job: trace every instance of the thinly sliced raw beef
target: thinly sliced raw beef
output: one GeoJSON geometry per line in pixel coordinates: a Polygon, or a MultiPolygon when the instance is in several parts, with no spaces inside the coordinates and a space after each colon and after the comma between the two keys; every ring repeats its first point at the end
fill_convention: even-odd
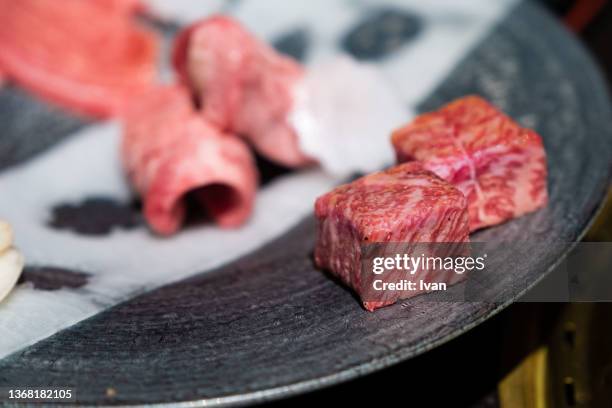
{"type": "Polygon", "coordinates": [[[452,102],[435,112],[423,114],[404,127],[394,132],[392,140],[399,161],[420,160],[424,167],[457,186],[468,198],[471,230],[495,225],[545,206],[548,200],[546,155],[540,136],[533,131],[522,127],[480,97],[468,96],[452,102]]]}
{"type": "Polygon", "coordinates": [[[258,180],[256,167],[250,151],[246,145],[237,137],[221,133],[194,110],[188,91],[180,86],[167,86],[151,90],[137,100],[126,116],[122,149],[122,156],[125,168],[137,191],[143,196],[145,217],[154,231],[164,235],[175,233],[184,221],[186,210],[184,200],[187,193],[192,193],[195,199],[221,227],[236,227],[245,222],[252,211],[258,180]]]}
{"type": "Polygon", "coordinates": [[[148,9],[147,5],[140,0],[86,0],[96,3],[102,7],[106,7],[110,10],[115,12],[124,13],[128,15],[130,14],[142,12],[146,11],[148,9]]]}
{"type": "Polygon", "coordinates": [[[153,33],[138,26],[130,16],[137,3],[133,1],[103,0],[63,0],[60,5],[56,0],[0,0],[0,67],[11,79],[40,96],[77,112],[100,117],[122,114],[127,100],[155,82],[158,41],[153,33]]]}
{"type": "Polygon", "coordinates": [[[283,165],[294,167],[308,164],[312,161],[301,152],[295,130],[288,122],[288,117],[293,105],[294,84],[303,77],[303,69],[297,62],[280,54],[245,30],[238,22],[224,16],[215,16],[196,23],[185,30],[178,36],[174,51],[173,62],[182,82],[189,86],[200,100],[205,118],[223,129],[242,135],[250,141],[261,154],[283,165]]]}
{"type": "MultiPolygon", "coordinates": [[[[372,274],[362,269],[363,255],[363,246],[378,243],[388,244],[391,253],[398,248],[397,243],[469,243],[469,230],[466,198],[459,190],[433,173],[424,169],[421,164],[414,162],[402,164],[382,172],[374,173],[339,187],[318,198],[315,204],[315,214],[318,222],[315,261],[318,267],[328,270],[358,293],[367,311],[396,302],[400,298],[406,298],[423,292],[416,291],[374,293],[371,284],[372,274]]],[[[436,276],[449,285],[460,281],[462,277],[452,272],[436,276]]],[[[432,276],[421,276],[422,280],[436,278],[432,276]]]]}

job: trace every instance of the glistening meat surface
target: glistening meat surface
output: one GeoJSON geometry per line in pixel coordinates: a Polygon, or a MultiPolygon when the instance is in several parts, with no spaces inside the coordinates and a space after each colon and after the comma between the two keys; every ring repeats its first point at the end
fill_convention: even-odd
{"type": "Polygon", "coordinates": [[[150,90],[135,101],[126,118],[122,148],[122,156],[125,168],[137,191],[143,196],[145,217],[153,230],[160,234],[172,234],[179,229],[185,218],[185,194],[192,192],[196,201],[222,227],[236,227],[245,222],[251,213],[258,181],[257,171],[250,151],[242,141],[234,136],[221,133],[194,110],[188,91],[180,86],[167,86],[150,90]]]}
{"type": "Polygon", "coordinates": [[[303,77],[303,69],[297,62],[280,54],[245,30],[239,23],[227,17],[215,16],[198,22],[186,29],[179,35],[175,44],[173,62],[177,72],[183,83],[189,86],[201,103],[204,116],[214,124],[225,130],[245,137],[264,156],[282,165],[293,167],[302,166],[312,161],[301,152],[295,130],[287,120],[293,105],[294,85],[303,77]]]}
{"type": "MultiPolygon", "coordinates": [[[[416,295],[422,292],[384,293],[372,293],[370,282],[372,275],[362,269],[362,246],[375,243],[464,243],[469,241],[468,217],[466,199],[460,191],[431,172],[424,169],[420,163],[404,163],[385,171],[363,177],[349,184],[345,184],[318,198],[315,204],[315,214],[318,222],[315,261],[318,267],[328,270],[359,294],[366,310],[372,310],[393,303],[399,299],[416,295]]],[[[449,284],[457,283],[461,277],[452,272],[438,277],[449,284]]],[[[420,276],[425,279],[432,277],[420,276]]]]}
{"type": "Polygon", "coordinates": [[[435,112],[423,114],[404,127],[393,133],[392,140],[399,162],[417,160],[423,163],[424,167],[458,187],[468,198],[471,230],[495,225],[543,207],[547,204],[547,167],[545,150],[540,136],[533,131],[522,127],[480,97],[468,96],[452,102],[435,112]]]}
{"type": "Polygon", "coordinates": [[[100,0],[64,0],[60,4],[53,0],[0,0],[0,69],[8,77],[37,95],[79,113],[101,117],[121,114],[124,110],[128,99],[152,84],[156,78],[157,38],[150,31],[138,26],[130,14],[139,6],[136,1],[100,0]]]}

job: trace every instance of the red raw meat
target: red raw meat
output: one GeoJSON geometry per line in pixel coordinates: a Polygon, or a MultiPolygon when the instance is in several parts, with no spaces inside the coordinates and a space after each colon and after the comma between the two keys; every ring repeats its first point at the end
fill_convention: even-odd
{"type": "Polygon", "coordinates": [[[547,167],[545,150],[540,136],[530,129],[523,128],[483,99],[476,96],[468,96],[450,103],[437,111],[421,115],[409,124],[393,133],[392,140],[399,162],[414,160],[422,161],[424,167],[458,187],[468,199],[470,216],[470,230],[474,230],[500,223],[546,206],[548,200],[547,189],[547,167]]]}
{"type": "Polygon", "coordinates": [[[120,114],[124,111],[128,99],[155,83],[158,38],[150,31],[140,27],[133,21],[130,13],[137,7],[137,3],[131,0],[121,2],[117,0],[63,0],[60,5],[56,0],[0,0],[0,67],[11,79],[40,96],[77,112],[98,117],[105,117],[120,114]]]}
{"type": "Polygon", "coordinates": [[[153,229],[160,234],[166,235],[174,233],[180,228],[185,216],[184,196],[191,191],[198,201],[221,227],[235,227],[244,223],[252,212],[258,180],[257,170],[251,153],[247,146],[237,137],[221,133],[194,110],[188,91],[180,86],[167,86],[151,90],[134,102],[126,117],[122,147],[122,155],[124,166],[137,191],[143,195],[145,217],[153,229]]]}
{"type": "Polygon", "coordinates": [[[288,122],[288,117],[293,105],[293,87],[303,76],[303,68],[293,59],[283,56],[245,30],[238,22],[224,16],[215,16],[196,23],[185,30],[179,35],[175,44],[173,60],[177,72],[183,83],[187,84],[199,99],[206,118],[223,129],[244,136],[264,156],[283,165],[295,167],[312,163],[300,150],[297,136],[294,129],[288,122]]]}
{"type": "MultiPolygon", "coordinates": [[[[416,295],[423,292],[386,293],[376,294],[372,292],[370,283],[371,275],[362,271],[362,246],[375,243],[469,243],[469,231],[466,199],[460,191],[431,172],[424,169],[421,164],[414,162],[399,165],[385,171],[368,175],[348,184],[343,185],[318,198],[315,204],[315,214],[318,222],[315,261],[318,267],[328,270],[357,292],[367,310],[372,310],[395,302],[399,299],[416,295]]],[[[452,272],[442,277],[447,284],[454,284],[462,278],[452,272]]]]}
{"type": "Polygon", "coordinates": [[[107,7],[111,11],[127,14],[131,14],[136,13],[143,12],[147,10],[146,4],[143,4],[141,0],[85,0],[96,3],[102,7],[107,7]]]}

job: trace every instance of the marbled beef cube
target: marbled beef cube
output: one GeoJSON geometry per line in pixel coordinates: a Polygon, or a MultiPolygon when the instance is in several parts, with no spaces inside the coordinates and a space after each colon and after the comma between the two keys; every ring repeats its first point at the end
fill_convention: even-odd
{"type": "Polygon", "coordinates": [[[418,160],[428,169],[458,187],[468,199],[471,230],[495,225],[543,207],[547,204],[547,168],[545,151],[540,136],[533,131],[522,127],[482,98],[475,96],[468,96],[450,103],[437,111],[421,115],[407,125],[393,133],[392,140],[399,162],[418,160]]]}
{"type": "MultiPolygon", "coordinates": [[[[366,310],[371,310],[393,303],[399,299],[409,297],[423,292],[374,294],[365,282],[371,278],[371,274],[363,275],[363,247],[369,244],[384,243],[397,249],[397,243],[436,243],[469,242],[469,230],[466,198],[459,190],[433,173],[424,169],[420,163],[412,162],[399,165],[384,171],[368,175],[348,184],[343,185],[318,198],[315,204],[315,214],[318,222],[315,261],[318,267],[329,271],[359,294],[366,310]]],[[[459,276],[452,274],[442,277],[451,285],[460,280],[459,276]]]]}

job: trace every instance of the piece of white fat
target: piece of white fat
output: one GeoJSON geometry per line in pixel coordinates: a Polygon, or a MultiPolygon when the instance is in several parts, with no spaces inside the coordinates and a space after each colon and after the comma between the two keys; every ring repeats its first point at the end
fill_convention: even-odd
{"type": "Polygon", "coordinates": [[[13,240],[13,234],[12,229],[9,223],[0,219],[0,254],[9,249],[12,244],[13,240]]]}
{"type": "Polygon", "coordinates": [[[294,88],[294,105],[289,119],[298,136],[300,147],[305,154],[318,161],[324,170],[334,175],[343,177],[356,173],[367,173],[377,170],[394,162],[394,155],[390,139],[391,132],[411,119],[415,115],[401,101],[377,67],[373,65],[360,63],[348,57],[343,56],[321,64],[310,67],[304,77],[294,88]]]}
{"type": "Polygon", "coordinates": [[[24,263],[23,256],[15,249],[11,248],[11,249],[6,250],[0,254],[0,303],[8,295],[16,284],[19,277],[22,271],[24,263]]]}
{"type": "Polygon", "coordinates": [[[11,247],[13,242],[13,235],[11,225],[0,219],[0,302],[9,294],[17,282],[23,268],[24,263],[22,255],[15,249],[11,247]]]}

